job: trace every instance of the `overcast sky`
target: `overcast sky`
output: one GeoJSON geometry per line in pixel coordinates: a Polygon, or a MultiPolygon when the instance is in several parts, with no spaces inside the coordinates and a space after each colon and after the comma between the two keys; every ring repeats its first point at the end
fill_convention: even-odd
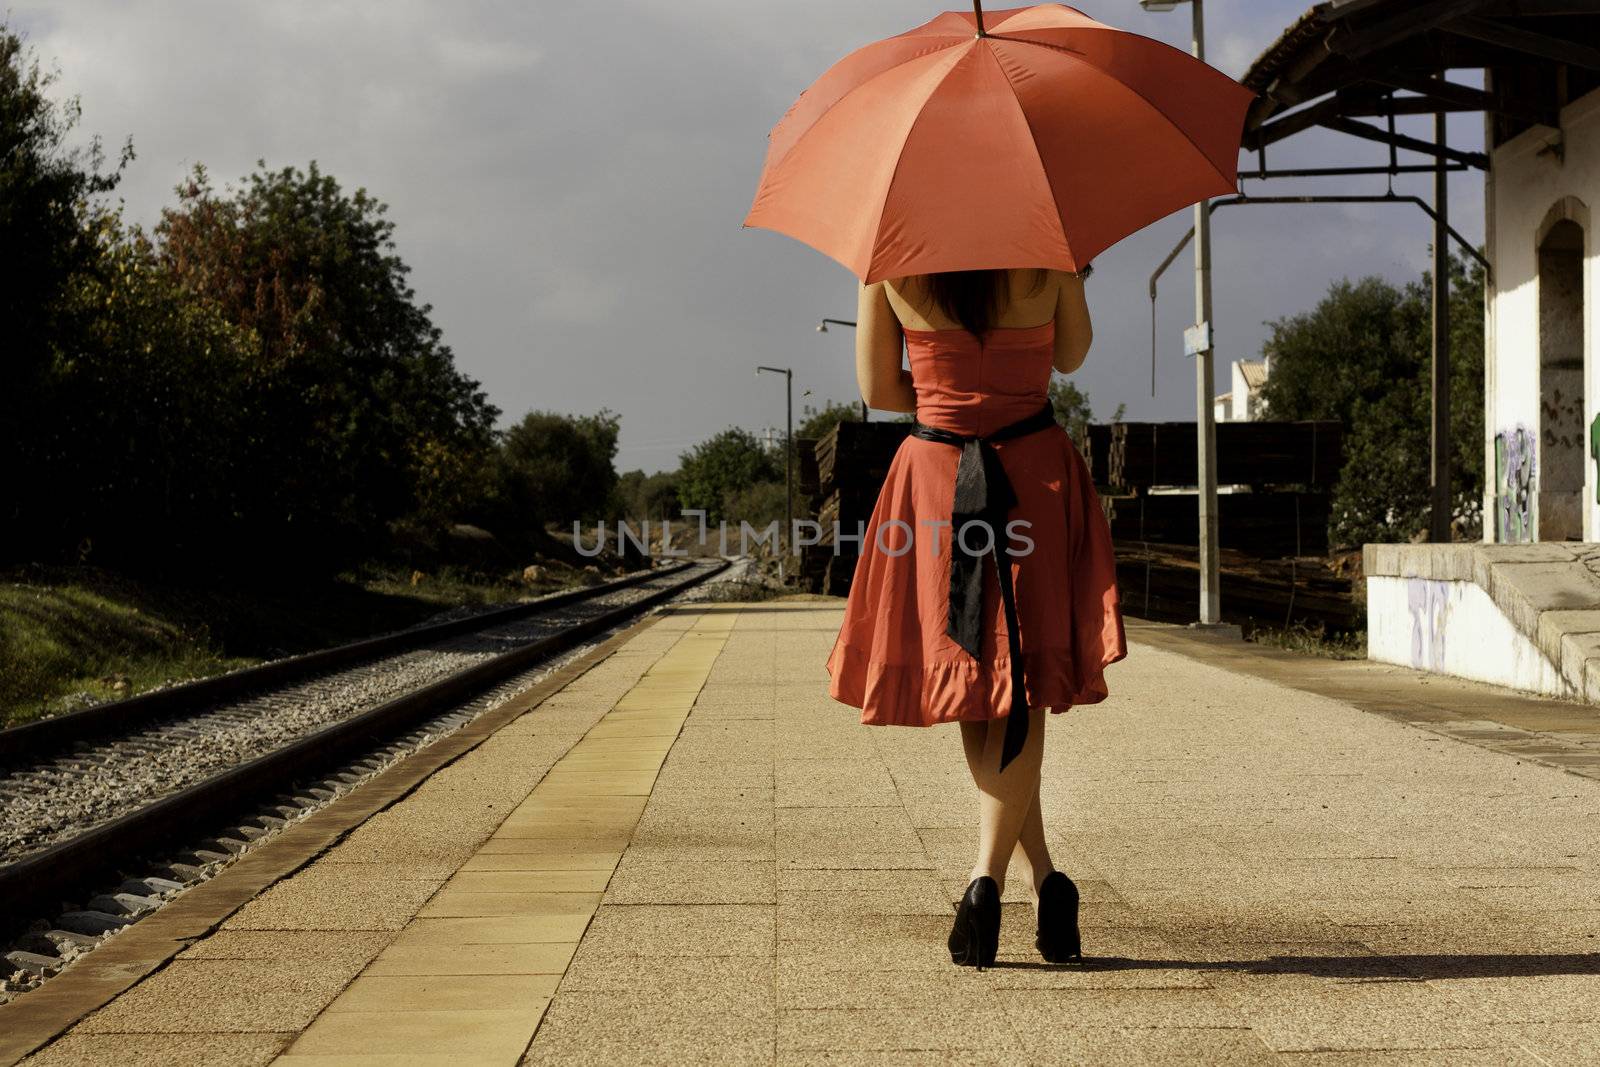
{"type": "MultiPolygon", "coordinates": [[[[81,97],[84,132],[101,135],[112,149],[130,135],[138,155],[121,188],[131,219],[151,223],[188,167],[204,162],[220,185],[248,173],[260,157],[273,167],[315,161],[349,188],[363,186],[390,205],[400,251],[463,370],[479,379],[509,421],[534,408],[586,414],[607,407],[623,416],[619,469],[675,467],[679,453],[719,429],[783,424],[782,380],[754,373],[758,363],[795,367],[796,406],[826,399],[855,400],[850,331],[814,332],[819,317],[854,318],[855,279],[821,254],[767,230],[742,230],[770,129],[801,90],[849,50],[924,22],[950,1],[621,0],[564,4],[477,0],[139,0],[12,0],[9,19],[60,74],[59,95],[81,97]]],[[[1413,206],[1225,208],[1214,224],[1219,383],[1230,359],[1257,357],[1268,319],[1309,308],[1339,276],[1411,279],[1425,269],[1432,226],[1413,206]]],[[[1194,373],[1180,340],[1193,315],[1192,257],[1186,252],[1165,278],[1157,309],[1157,395],[1150,396],[1150,273],[1191,223],[1181,211],[1101,254],[1088,287],[1097,340],[1079,380],[1102,415],[1125,402],[1130,419],[1194,418],[1194,373]]],[[[1306,7],[1305,0],[1209,0],[1208,61],[1235,78],[1306,7]]],[[[1384,162],[1382,146],[1332,133],[1308,133],[1287,141],[1268,160],[1274,166],[1384,162]]],[[[1103,21],[1188,48],[1189,12],[1145,13],[1135,0],[1084,0],[1076,7],[1103,21]]],[[[1482,178],[1473,171],[1452,180],[1452,219],[1470,241],[1482,241],[1482,178]]],[[[1244,183],[1249,193],[1383,192],[1382,177],[1244,183]]],[[[1452,142],[1481,148],[1481,116],[1452,117],[1452,142]]],[[[1431,196],[1431,177],[1400,176],[1397,191],[1431,196]]],[[[1431,118],[1401,119],[1404,131],[1429,136],[1431,118]]]]}

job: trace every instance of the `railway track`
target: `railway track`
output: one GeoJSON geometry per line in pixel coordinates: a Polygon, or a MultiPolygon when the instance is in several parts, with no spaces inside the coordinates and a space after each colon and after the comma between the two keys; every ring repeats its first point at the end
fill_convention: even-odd
{"type": "Polygon", "coordinates": [[[11,968],[48,972],[50,947],[65,957],[147,912],[216,865],[391,763],[526,687],[529,671],[712,577],[728,566],[720,561],[642,572],[605,584],[273,663],[0,732],[0,927],[43,918],[64,928],[35,931],[4,957],[11,968]],[[148,877],[125,879],[95,894],[87,889],[166,848],[168,858],[148,877]]]}

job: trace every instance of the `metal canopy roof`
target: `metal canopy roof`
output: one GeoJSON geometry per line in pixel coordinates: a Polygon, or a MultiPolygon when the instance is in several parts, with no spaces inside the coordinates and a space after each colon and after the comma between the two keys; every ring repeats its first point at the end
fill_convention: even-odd
{"type": "Polygon", "coordinates": [[[1310,127],[1323,127],[1388,145],[1392,168],[1396,148],[1421,152],[1460,166],[1487,167],[1485,153],[1459,150],[1395,133],[1394,116],[1480,110],[1491,115],[1490,144],[1498,144],[1534,124],[1557,127],[1560,107],[1600,84],[1600,0],[1325,0],[1306,11],[1253,63],[1240,82],[1261,94],[1246,119],[1245,147],[1263,152],[1268,145],[1310,127]],[[1485,90],[1439,80],[1448,70],[1485,70],[1485,90]]]}

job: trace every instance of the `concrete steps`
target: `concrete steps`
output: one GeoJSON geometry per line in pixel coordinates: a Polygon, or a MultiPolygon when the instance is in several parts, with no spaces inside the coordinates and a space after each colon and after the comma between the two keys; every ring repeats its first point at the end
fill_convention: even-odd
{"type": "Polygon", "coordinates": [[[1368,599],[1369,658],[1537,692],[1557,698],[1600,704],[1600,543],[1546,542],[1516,545],[1480,544],[1371,544],[1363,547],[1368,599]]]}

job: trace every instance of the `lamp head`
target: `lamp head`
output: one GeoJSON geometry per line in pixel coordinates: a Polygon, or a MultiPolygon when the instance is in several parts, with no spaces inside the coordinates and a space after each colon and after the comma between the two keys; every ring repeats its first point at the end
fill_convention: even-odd
{"type": "Polygon", "coordinates": [[[1181,3],[1186,0],[1140,0],[1140,4],[1145,10],[1153,12],[1165,12],[1173,10],[1181,3]]]}
{"type": "Polygon", "coordinates": [[[821,333],[825,333],[829,332],[827,324],[824,320],[824,322],[820,322],[816,328],[817,332],[821,333]]]}

